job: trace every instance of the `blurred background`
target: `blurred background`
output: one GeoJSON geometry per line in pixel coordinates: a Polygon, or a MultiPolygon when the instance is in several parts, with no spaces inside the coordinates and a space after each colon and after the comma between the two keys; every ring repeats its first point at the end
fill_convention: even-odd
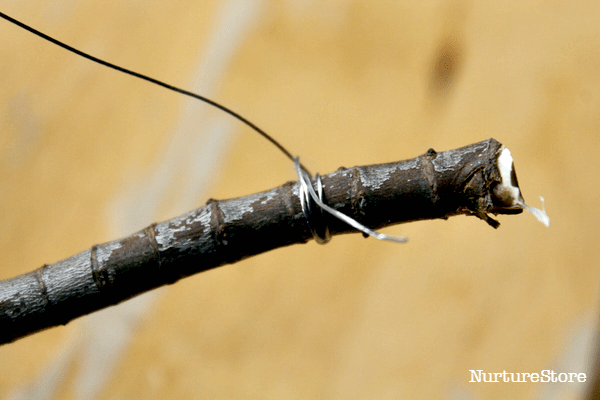
{"type": "MultiPolygon", "coordinates": [[[[237,111],[275,137],[313,171],[328,173],[340,167],[396,161],[418,156],[431,147],[441,152],[493,137],[511,149],[526,202],[540,208],[539,194],[545,197],[552,226],[548,230],[528,214],[501,217],[498,231],[473,217],[399,225],[384,232],[410,237],[408,244],[397,245],[353,235],[335,237],[326,247],[311,243],[278,250],[185,279],[122,304],[0,347],[0,399],[39,399],[234,398],[245,399],[579,399],[588,389],[596,357],[600,278],[598,235],[600,94],[600,3],[555,1],[503,2],[449,1],[237,0],[215,1],[3,1],[1,11],[79,49],[116,64],[203,94],[237,111]],[[538,373],[545,369],[588,374],[588,383],[469,383],[471,370],[538,373]]],[[[0,279],[10,278],[202,206],[210,198],[226,199],[262,191],[295,179],[294,165],[265,140],[230,117],[206,105],[89,62],[2,20],[0,24],[0,279]]]]}

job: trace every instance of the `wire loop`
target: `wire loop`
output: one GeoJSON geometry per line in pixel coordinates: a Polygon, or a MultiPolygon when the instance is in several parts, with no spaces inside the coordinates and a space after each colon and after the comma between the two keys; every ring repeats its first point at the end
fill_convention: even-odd
{"type": "MultiPolygon", "coordinates": [[[[311,233],[316,242],[320,244],[325,244],[330,241],[331,237],[326,219],[323,209],[319,206],[311,196],[307,186],[312,184],[309,179],[307,183],[304,179],[300,179],[300,186],[299,195],[303,212],[308,224],[311,233]]],[[[323,194],[323,187],[320,175],[317,173],[315,177],[317,189],[316,193],[320,201],[324,203],[323,194]]],[[[297,157],[294,162],[297,163],[297,157]]]]}

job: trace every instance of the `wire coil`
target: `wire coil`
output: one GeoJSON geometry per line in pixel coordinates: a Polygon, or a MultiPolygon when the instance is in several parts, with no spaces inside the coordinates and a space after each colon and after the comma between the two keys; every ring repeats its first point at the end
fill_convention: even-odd
{"type": "MultiPolygon", "coordinates": [[[[323,208],[319,207],[310,195],[307,185],[304,179],[300,179],[299,195],[303,213],[307,221],[311,233],[316,242],[320,244],[325,244],[330,241],[331,237],[323,208]]],[[[316,192],[319,200],[324,203],[323,192],[323,187],[321,177],[317,172],[315,176],[317,189],[316,192]]]]}

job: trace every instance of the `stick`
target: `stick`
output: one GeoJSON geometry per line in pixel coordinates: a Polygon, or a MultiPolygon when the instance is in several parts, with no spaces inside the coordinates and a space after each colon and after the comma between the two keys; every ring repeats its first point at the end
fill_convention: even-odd
{"type": "MultiPolygon", "coordinates": [[[[99,245],[73,256],[11,279],[0,281],[0,343],[7,343],[41,330],[67,323],[73,319],[120,302],[157,287],[175,282],[182,278],[277,248],[310,240],[312,235],[301,208],[298,182],[289,182],[274,189],[243,197],[220,201],[211,199],[205,206],[173,219],[150,226],[128,237],[99,245]]],[[[510,167],[499,165],[500,154],[508,151],[496,140],[490,139],[454,150],[438,153],[431,149],[425,154],[413,159],[393,163],[341,169],[322,177],[324,200],[328,205],[373,229],[400,223],[427,219],[446,218],[456,215],[475,215],[494,227],[500,225],[487,214],[511,214],[523,212],[516,201],[522,201],[510,157],[510,167]],[[506,182],[506,174],[509,170],[512,182],[506,182]]],[[[350,225],[325,214],[331,235],[356,232],[350,225]]]]}

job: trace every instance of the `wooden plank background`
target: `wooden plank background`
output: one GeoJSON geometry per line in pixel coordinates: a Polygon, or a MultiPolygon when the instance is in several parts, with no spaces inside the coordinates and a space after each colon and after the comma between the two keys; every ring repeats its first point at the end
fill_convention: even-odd
{"type": "MultiPolygon", "coordinates": [[[[502,225],[496,232],[477,219],[464,217],[392,227],[385,231],[410,236],[409,244],[395,245],[351,235],[335,238],[326,247],[312,243],[280,250],[199,275],[112,308],[0,348],[0,397],[18,399],[238,398],[242,399],[385,398],[437,399],[580,398],[586,384],[471,384],[469,370],[531,372],[552,369],[562,372],[590,372],[596,332],[600,285],[598,239],[600,96],[600,2],[592,2],[317,1],[238,0],[181,2],[35,0],[2,4],[2,11],[74,46],[109,61],[209,96],[241,113],[280,140],[313,171],[329,172],[339,167],[400,160],[423,154],[427,149],[446,150],[493,137],[511,149],[526,201],[537,207],[543,194],[552,223],[548,230],[528,215],[499,217],[502,225]]],[[[295,178],[292,164],[255,133],[210,107],[88,62],[0,20],[0,280],[12,277],[200,206],[209,198],[229,198],[268,189],[295,178]]]]}

